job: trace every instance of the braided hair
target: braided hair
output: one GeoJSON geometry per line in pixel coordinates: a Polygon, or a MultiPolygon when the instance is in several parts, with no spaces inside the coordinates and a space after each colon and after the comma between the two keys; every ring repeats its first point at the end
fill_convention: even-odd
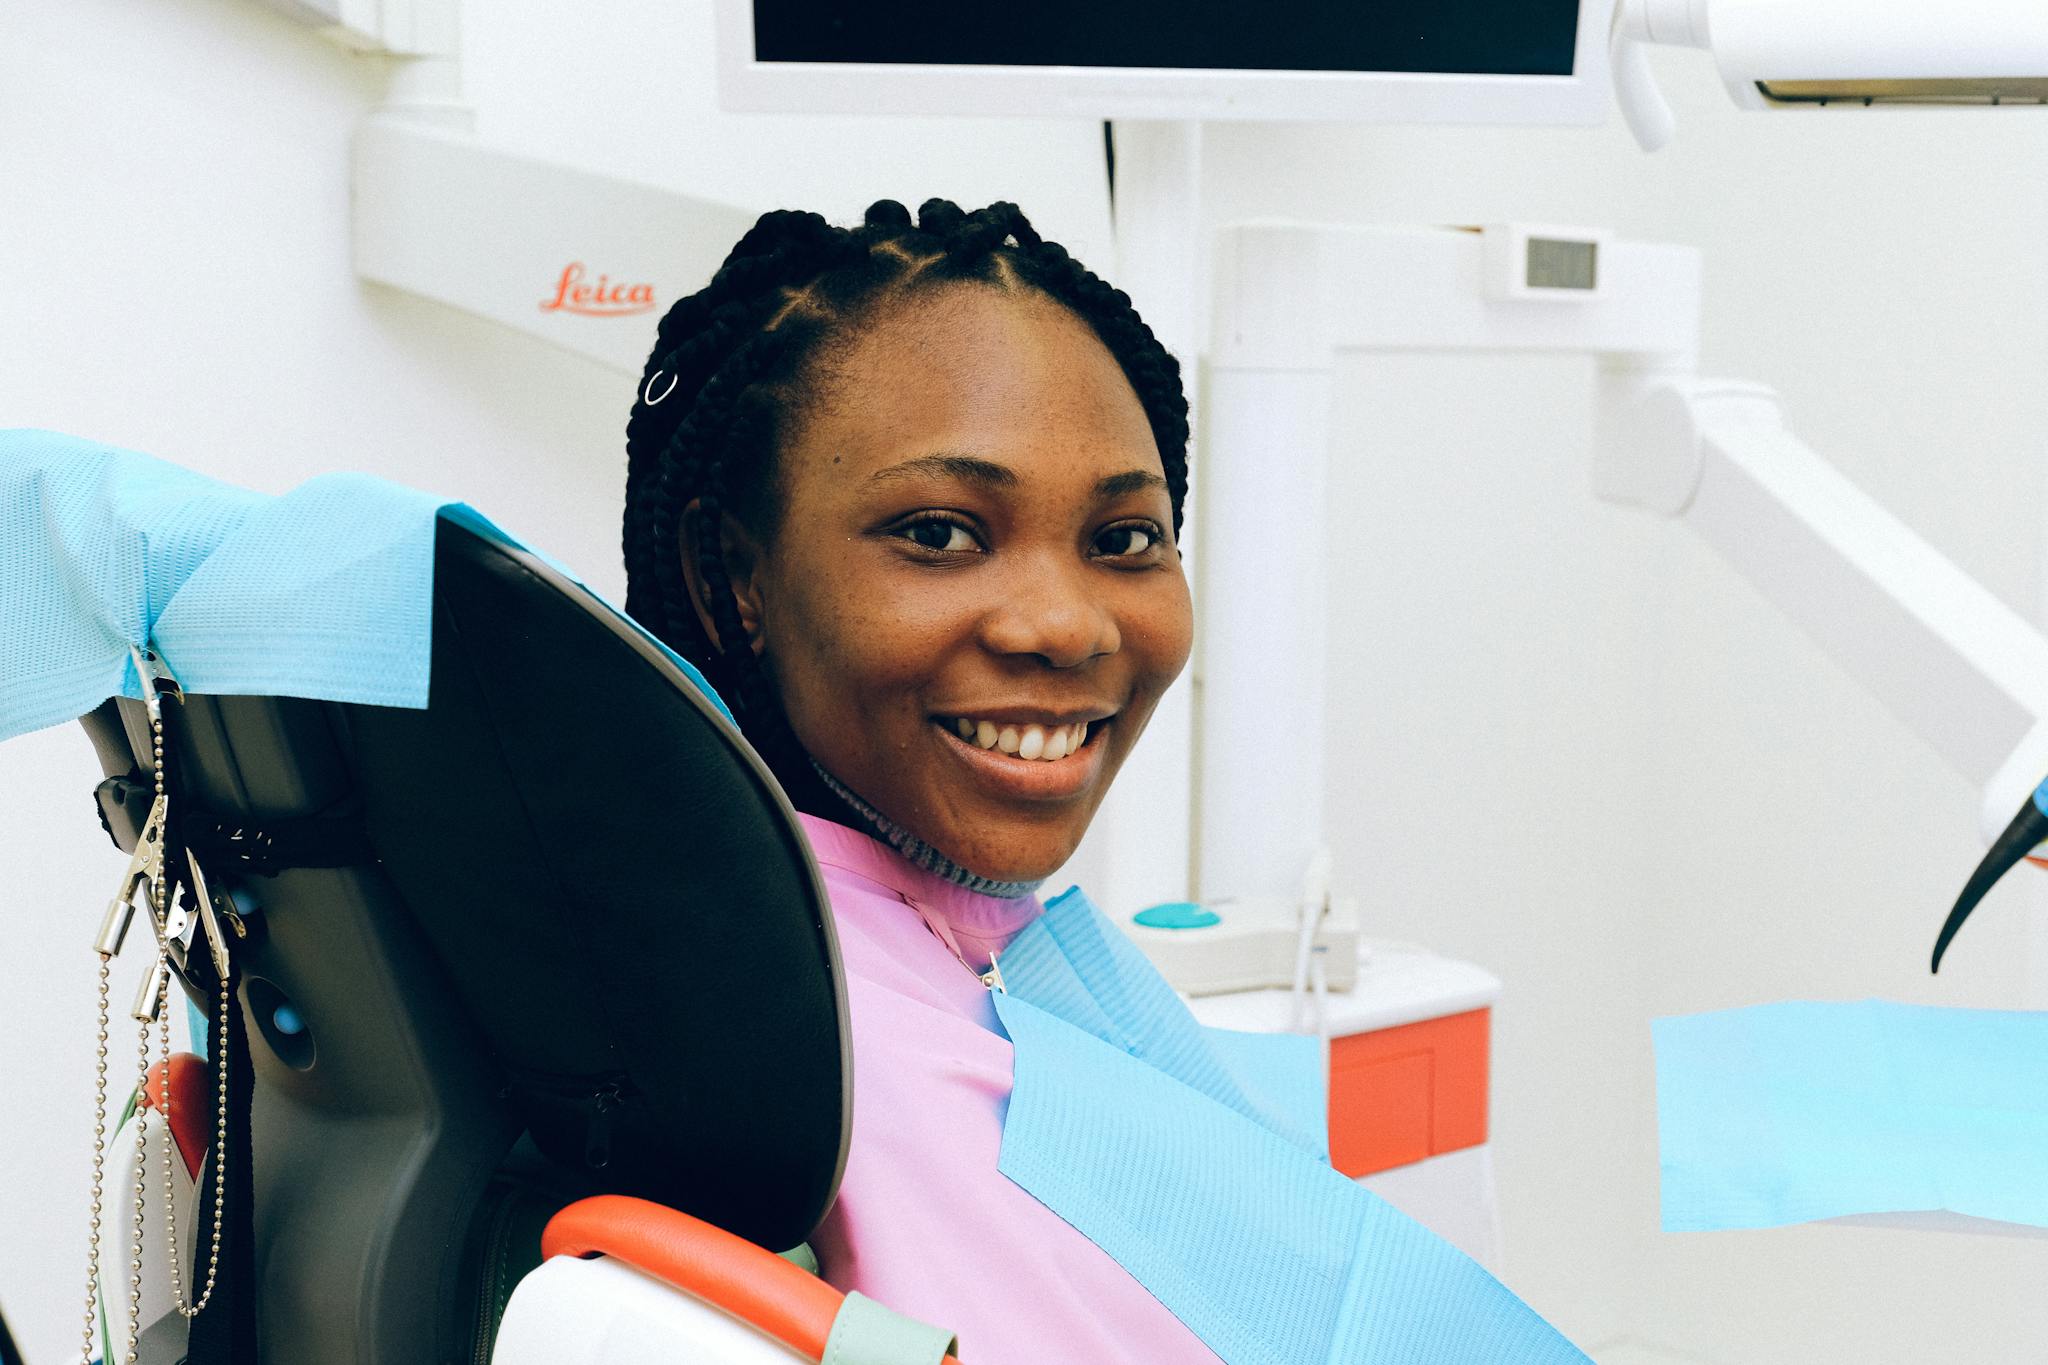
{"type": "Polygon", "coordinates": [[[799,808],[825,813],[837,807],[798,742],[742,626],[720,547],[719,518],[728,512],[766,544],[776,529],[778,460],[821,395],[820,362],[881,310],[965,281],[1011,294],[1031,290],[1063,305],[1089,326],[1118,362],[1145,410],[1162,462],[1178,536],[1187,482],[1188,409],[1178,364],[1136,312],[1130,299],[1038,233],[1015,203],[997,202],[970,213],[943,198],[923,202],[914,225],[906,206],[887,198],[870,205],[859,228],[837,228],[808,210],[765,212],[736,244],[706,287],[677,301],[662,319],[627,426],[628,465],[623,523],[628,613],[704,672],[727,700],[744,731],[799,808]],[[700,573],[719,643],[706,636],[692,603],[683,567],[683,518],[694,500],[700,573]]]}

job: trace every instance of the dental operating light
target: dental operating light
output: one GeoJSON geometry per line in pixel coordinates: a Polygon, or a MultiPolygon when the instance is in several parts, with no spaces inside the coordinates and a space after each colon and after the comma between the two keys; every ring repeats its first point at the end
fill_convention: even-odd
{"type": "Polygon", "coordinates": [[[1780,0],[1620,0],[1614,15],[1612,66],[1616,100],[1642,148],[1654,152],[1673,135],[1673,118],[1643,55],[1652,44],[1709,50],[1736,105],[1755,110],[1952,106],[2039,108],[2048,104],[2048,5],[2034,0],[1780,0]]]}

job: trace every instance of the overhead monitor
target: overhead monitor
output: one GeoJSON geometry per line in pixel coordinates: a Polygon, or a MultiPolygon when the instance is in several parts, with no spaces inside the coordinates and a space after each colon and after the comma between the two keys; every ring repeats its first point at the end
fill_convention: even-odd
{"type": "Polygon", "coordinates": [[[1608,109],[1607,40],[1612,0],[1373,0],[1362,5],[1303,0],[1224,4],[1209,0],[1126,0],[1113,4],[1047,0],[1003,10],[909,0],[883,5],[845,0],[718,0],[720,100],[725,109],[752,112],[1034,116],[1138,119],[1343,120],[1415,123],[1594,124],[1608,109]]]}

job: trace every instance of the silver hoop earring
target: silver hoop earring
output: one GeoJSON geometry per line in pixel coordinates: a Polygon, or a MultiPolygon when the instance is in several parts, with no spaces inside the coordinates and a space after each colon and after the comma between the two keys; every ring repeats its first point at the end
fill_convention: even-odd
{"type": "Polygon", "coordinates": [[[643,400],[646,406],[650,407],[656,405],[668,396],[676,386],[680,376],[671,376],[671,381],[660,397],[650,397],[648,393],[654,379],[664,372],[657,370],[649,379],[643,389],[643,400]]]}

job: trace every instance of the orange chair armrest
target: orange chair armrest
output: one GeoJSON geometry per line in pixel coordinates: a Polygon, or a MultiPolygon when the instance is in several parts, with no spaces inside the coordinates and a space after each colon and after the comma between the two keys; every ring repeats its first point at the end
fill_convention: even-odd
{"type": "MultiPolygon", "coordinates": [[[[609,1255],[752,1324],[814,1361],[821,1359],[844,1296],[838,1290],[788,1260],[724,1230],[666,1206],[627,1196],[604,1195],[583,1199],[560,1210],[548,1224],[541,1239],[544,1257],[609,1255]]],[[[946,1365],[959,1365],[951,1355],[946,1365]]]]}

